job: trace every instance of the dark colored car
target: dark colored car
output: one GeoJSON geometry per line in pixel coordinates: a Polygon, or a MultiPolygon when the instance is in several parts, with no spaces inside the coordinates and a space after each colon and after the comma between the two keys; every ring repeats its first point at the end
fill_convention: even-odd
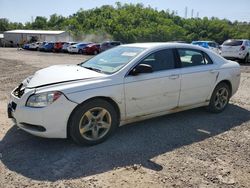
{"type": "Polygon", "coordinates": [[[100,47],[100,50],[101,52],[112,48],[118,46],[122,44],[120,41],[105,41],[107,42],[103,42],[100,47]]]}
{"type": "Polygon", "coordinates": [[[22,48],[28,50],[29,48],[29,44],[23,44],[22,48]]]}
{"type": "Polygon", "coordinates": [[[53,52],[62,52],[62,49],[65,42],[55,42],[53,52]]]}
{"type": "Polygon", "coordinates": [[[95,55],[99,53],[100,53],[100,44],[92,43],[94,44],[91,44],[87,45],[85,49],[84,48],[84,53],[88,55],[95,55]]]}
{"type": "Polygon", "coordinates": [[[48,42],[44,44],[39,48],[40,51],[51,52],[53,51],[54,47],[54,42],[48,42]]]}

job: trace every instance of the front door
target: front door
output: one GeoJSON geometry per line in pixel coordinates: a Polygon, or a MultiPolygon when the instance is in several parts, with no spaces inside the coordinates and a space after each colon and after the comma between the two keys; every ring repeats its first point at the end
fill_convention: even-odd
{"type": "Polygon", "coordinates": [[[175,60],[172,49],[167,49],[158,51],[150,55],[140,62],[139,64],[146,64],[152,66],[153,72],[149,73],[140,74],[135,76],[131,75],[126,76],[124,82],[125,95],[126,105],[126,111],[127,119],[130,119],[134,117],[142,116],[164,111],[177,107],[179,98],[180,86],[180,69],[175,69],[175,60]]]}

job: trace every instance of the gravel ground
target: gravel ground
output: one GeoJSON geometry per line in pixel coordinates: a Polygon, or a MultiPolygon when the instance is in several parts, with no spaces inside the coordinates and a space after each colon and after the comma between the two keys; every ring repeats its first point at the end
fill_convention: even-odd
{"type": "Polygon", "coordinates": [[[6,107],[10,92],[20,81],[40,68],[55,64],[77,64],[90,56],[45,53],[15,50],[17,49],[0,48],[0,80],[1,84],[0,95],[0,183],[0,187],[102,187],[213,187],[250,187],[250,66],[242,66],[241,84],[238,92],[231,100],[230,104],[224,112],[219,114],[211,114],[201,108],[169,115],[121,127],[117,130],[116,134],[104,143],[90,147],[79,147],[70,140],[37,138],[19,129],[7,118],[6,107]]]}

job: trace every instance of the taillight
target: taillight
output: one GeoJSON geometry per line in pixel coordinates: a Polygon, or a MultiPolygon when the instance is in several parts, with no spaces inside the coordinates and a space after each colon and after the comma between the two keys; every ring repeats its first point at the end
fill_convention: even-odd
{"type": "Polygon", "coordinates": [[[241,51],[245,50],[245,46],[241,46],[240,50],[243,50],[241,51]]]}

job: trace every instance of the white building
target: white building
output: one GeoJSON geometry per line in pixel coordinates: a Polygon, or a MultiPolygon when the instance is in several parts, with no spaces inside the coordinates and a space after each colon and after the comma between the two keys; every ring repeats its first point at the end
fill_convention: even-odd
{"type": "Polygon", "coordinates": [[[4,36],[5,46],[17,46],[17,44],[22,44],[37,41],[42,41],[40,42],[47,41],[54,41],[52,42],[61,41],[63,42],[72,41],[72,39],[69,33],[65,31],[58,31],[38,30],[12,30],[10,31],[6,31],[4,32],[4,36]]]}
{"type": "Polygon", "coordinates": [[[4,35],[2,34],[0,34],[0,46],[1,48],[4,44],[4,35]]]}

